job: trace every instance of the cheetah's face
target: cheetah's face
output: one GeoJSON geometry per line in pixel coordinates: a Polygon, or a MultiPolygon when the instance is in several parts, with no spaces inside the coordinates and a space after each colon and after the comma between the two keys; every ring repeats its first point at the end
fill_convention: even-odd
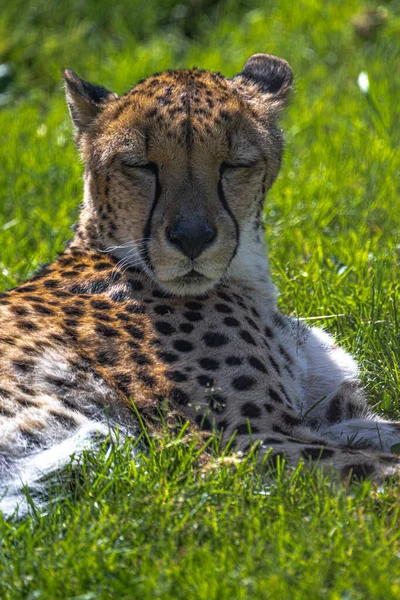
{"type": "Polygon", "coordinates": [[[65,72],[67,98],[86,165],[86,186],[85,207],[94,222],[99,245],[110,250],[127,265],[140,265],[168,292],[179,295],[202,294],[228,274],[233,259],[249,243],[244,232],[254,222],[253,232],[259,225],[264,196],[279,171],[283,142],[275,119],[291,85],[291,70],[285,61],[266,55],[255,55],[248,60],[242,73],[230,80],[218,74],[194,69],[168,72],[149,77],[120,98],[104,89],[81,80],[70,71],[65,72]]]}

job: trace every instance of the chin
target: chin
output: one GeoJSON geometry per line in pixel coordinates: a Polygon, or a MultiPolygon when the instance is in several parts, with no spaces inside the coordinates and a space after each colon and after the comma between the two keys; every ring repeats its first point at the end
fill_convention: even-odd
{"type": "Polygon", "coordinates": [[[161,288],[168,293],[178,296],[197,296],[204,295],[214,287],[220,280],[210,279],[198,273],[195,275],[192,274],[183,276],[167,281],[161,281],[157,279],[157,281],[161,288]]]}

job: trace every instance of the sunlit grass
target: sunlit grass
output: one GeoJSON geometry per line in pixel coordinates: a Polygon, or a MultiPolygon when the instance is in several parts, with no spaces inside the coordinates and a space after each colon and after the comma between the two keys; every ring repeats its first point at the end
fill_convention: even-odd
{"type": "Polygon", "coordinates": [[[181,599],[282,598],[397,598],[400,581],[399,561],[400,541],[398,496],[392,488],[383,492],[368,482],[349,491],[333,484],[331,477],[313,476],[300,468],[288,470],[281,464],[273,476],[261,477],[255,468],[255,458],[252,454],[241,461],[220,460],[207,467],[202,463],[196,443],[167,437],[160,445],[151,441],[149,452],[132,456],[134,444],[127,442],[120,448],[104,444],[95,455],[86,455],[74,469],[63,474],[63,483],[52,488],[53,503],[43,512],[15,524],[0,523],[0,564],[4,565],[0,584],[1,598],[177,598],[181,599]]]}

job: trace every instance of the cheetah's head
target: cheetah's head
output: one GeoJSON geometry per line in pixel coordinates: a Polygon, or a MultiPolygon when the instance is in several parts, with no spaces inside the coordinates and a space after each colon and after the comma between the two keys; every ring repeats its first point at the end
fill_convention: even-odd
{"type": "Polygon", "coordinates": [[[85,82],[68,69],[64,72],[67,100],[76,131],[77,141],[85,162],[85,200],[77,235],[83,243],[91,243],[104,250],[109,249],[128,266],[141,266],[165,291],[178,295],[194,295],[203,293],[222,279],[244,271],[247,263],[263,250],[262,212],[265,195],[278,173],[284,142],[276,120],[291,88],[292,74],[289,65],[283,60],[269,55],[259,54],[249,58],[241,73],[229,80],[220,74],[195,69],[170,71],[154,75],[142,81],[121,98],[102,87],[85,82]]]}

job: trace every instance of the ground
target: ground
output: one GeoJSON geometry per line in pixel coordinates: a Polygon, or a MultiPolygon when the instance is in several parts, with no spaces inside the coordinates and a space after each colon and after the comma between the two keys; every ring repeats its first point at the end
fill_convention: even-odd
{"type": "MultiPolygon", "coordinates": [[[[400,240],[399,181],[399,79],[396,75],[400,55],[398,7],[393,2],[384,6],[385,25],[361,38],[353,29],[353,16],[371,6],[364,2],[272,2],[268,4],[221,2],[216,10],[205,3],[202,9],[162,4],[137,3],[139,14],[131,10],[131,3],[102,2],[70,3],[56,10],[52,3],[9,3],[0,20],[0,62],[12,66],[11,82],[3,75],[0,118],[2,141],[0,148],[0,283],[2,290],[18,284],[32,274],[41,263],[51,261],[67,239],[80,202],[82,169],[74,150],[60,82],[61,67],[72,67],[82,76],[122,93],[144,75],[170,67],[195,65],[234,74],[252,52],[269,52],[288,59],[296,76],[296,90],[283,124],[288,139],[283,169],[269,197],[265,212],[266,234],[274,279],[280,290],[279,305],[283,312],[309,318],[327,328],[361,363],[366,390],[376,410],[394,419],[400,418],[399,297],[398,265],[400,240]],[[369,75],[370,95],[362,94],[356,80],[362,70],[369,75]]],[[[35,513],[24,522],[0,524],[1,598],[96,598],[100,597],[223,598],[398,598],[400,594],[399,492],[396,485],[376,489],[368,482],[350,492],[300,472],[283,472],[267,487],[256,474],[251,457],[236,469],[227,463],[205,473],[196,463],[198,448],[187,448],[184,439],[164,440],[161,448],[130,462],[129,447],[86,457],[75,479],[67,472],[56,490],[59,501],[43,515],[35,513]]]]}

